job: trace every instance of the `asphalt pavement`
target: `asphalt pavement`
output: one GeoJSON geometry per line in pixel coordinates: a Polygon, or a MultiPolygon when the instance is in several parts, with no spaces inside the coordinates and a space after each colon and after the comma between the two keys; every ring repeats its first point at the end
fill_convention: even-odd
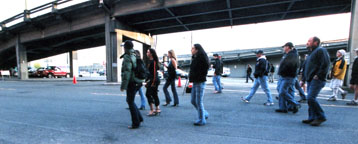
{"type": "MultiPolygon", "coordinates": [[[[326,100],[332,92],[326,86],[317,98],[327,115],[327,121],[318,127],[302,124],[300,120],[307,119],[308,111],[308,104],[302,104],[302,108],[295,114],[290,113],[284,114],[274,112],[278,107],[276,99],[274,106],[263,106],[266,101],[266,96],[260,88],[248,105],[239,99],[249,93],[252,83],[245,83],[244,79],[228,78],[223,78],[224,89],[222,94],[214,94],[214,88],[209,77],[205,90],[204,105],[210,115],[205,126],[192,126],[197,117],[197,112],[191,104],[189,94],[182,95],[183,87],[177,88],[180,101],[179,107],[161,107],[162,112],[160,116],[151,117],[145,116],[148,112],[148,106],[141,112],[144,118],[144,122],[139,129],[132,130],[127,128],[131,123],[130,114],[127,108],[125,93],[120,91],[119,84],[108,84],[104,81],[80,81],[75,85],[69,80],[37,80],[19,81],[15,80],[0,81],[0,144],[97,144],[118,143],[122,144],[181,143],[199,144],[208,143],[280,143],[284,144],[291,143],[304,143],[321,144],[334,143],[357,144],[358,126],[358,107],[344,105],[354,97],[352,93],[348,94],[346,99],[332,102],[326,100]]],[[[162,106],[165,102],[164,94],[162,88],[164,81],[163,80],[158,91],[162,106]]],[[[270,87],[273,97],[277,96],[276,83],[272,83],[270,87]]],[[[140,104],[140,99],[137,95],[135,103],[140,104]]],[[[186,84],[184,78],[182,85],[186,84]]]]}

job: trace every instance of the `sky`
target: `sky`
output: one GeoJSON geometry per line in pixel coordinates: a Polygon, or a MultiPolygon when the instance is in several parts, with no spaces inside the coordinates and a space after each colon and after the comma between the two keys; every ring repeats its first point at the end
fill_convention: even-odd
{"type": "MultiPolygon", "coordinates": [[[[169,50],[173,49],[177,55],[184,54],[190,54],[191,42],[201,44],[207,52],[222,51],[240,49],[260,48],[280,46],[289,41],[295,44],[305,44],[310,37],[317,36],[323,41],[348,38],[349,34],[350,17],[350,13],[306,18],[291,20],[279,21],[253,24],[229,27],[225,27],[187,32],[176,33],[160,35],[156,36],[157,40],[156,49],[159,56],[161,56],[169,50]]],[[[90,65],[93,63],[103,63],[105,60],[105,47],[100,47],[83,50],[78,51],[79,65],[90,65]]],[[[22,12],[25,8],[25,0],[1,0],[0,5],[0,22],[22,12]]],[[[27,8],[30,9],[35,7],[53,1],[51,0],[27,0],[27,8]]],[[[52,62],[61,61],[63,63],[67,62],[67,54],[63,54],[59,59],[63,60],[55,60],[52,62]]],[[[86,0],[75,0],[68,5],[88,1],[86,0]]],[[[140,45],[136,44],[134,49],[140,49],[140,45]]],[[[35,18],[35,15],[30,16],[35,18]]]]}

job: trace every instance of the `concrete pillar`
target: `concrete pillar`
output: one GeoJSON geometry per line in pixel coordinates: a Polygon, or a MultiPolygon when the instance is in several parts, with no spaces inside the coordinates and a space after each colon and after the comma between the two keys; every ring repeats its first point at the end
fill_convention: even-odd
{"type": "Polygon", "coordinates": [[[78,59],[77,51],[71,51],[70,53],[69,51],[70,67],[70,75],[71,77],[75,76],[78,77],[79,75],[78,59]]]}
{"type": "Polygon", "coordinates": [[[120,80],[120,70],[118,67],[120,64],[119,65],[118,60],[120,56],[118,52],[122,51],[121,50],[121,47],[116,45],[119,44],[119,46],[122,42],[122,37],[118,37],[117,39],[117,35],[115,29],[115,20],[111,18],[108,14],[106,14],[105,19],[105,33],[106,53],[106,76],[107,82],[119,82],[120,80]]]}
{"type": "Polygon", "coordinates": [[[20,39],[20,36],[18,36],[16,42],[16,54],[17,60],[18,78],[22,80],[28,79],[28,69],[27,54],[26,47],[23,46],[20,39]]]}
{"type": "Polygon", "coordinates": [[[355,55],[356,57],[354,49],[358,48],[358,4],[356,0],[352,0],[351,11],[351,18],[350,33],[348,47],[350,52],[349,59],[349,69],[347,75],[348,73],[348,79],[346,83],[348,86],[351,77],[352,67],[354,61],[355,55]]]}

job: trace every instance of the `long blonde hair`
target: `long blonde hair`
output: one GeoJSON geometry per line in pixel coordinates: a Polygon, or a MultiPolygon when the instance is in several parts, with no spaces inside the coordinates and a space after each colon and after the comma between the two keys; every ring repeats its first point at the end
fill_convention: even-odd
{"type": "Polygon", "coordinates": [[[169,50],[168,53],[170,53],[171,57],[168,58],[174,58],[176,62],[177,60],[177,58],[174,52],[174,50],[169,50]]]}

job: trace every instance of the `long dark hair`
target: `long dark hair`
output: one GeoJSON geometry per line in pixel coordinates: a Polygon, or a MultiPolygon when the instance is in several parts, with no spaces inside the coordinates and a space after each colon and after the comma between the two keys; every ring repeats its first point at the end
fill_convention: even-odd
{"type": "Polygon", "coordinates": [[[151,48],[149,50],[152,55],[153,59],[156,63],[156,68],[158,71],[159,67],[159,60],[156,52],[155,49],[151,48]]]}
{"type": "Polygon", "coordinates": [[[202,56],[205,60],[206,63],[209,67],[210,64],[209,59],[207,55],[207,54],[203,48],[200,44],[194,44],[194,47],[197,51],[198,52],[194,55],[201,57],[202,56]]]}

